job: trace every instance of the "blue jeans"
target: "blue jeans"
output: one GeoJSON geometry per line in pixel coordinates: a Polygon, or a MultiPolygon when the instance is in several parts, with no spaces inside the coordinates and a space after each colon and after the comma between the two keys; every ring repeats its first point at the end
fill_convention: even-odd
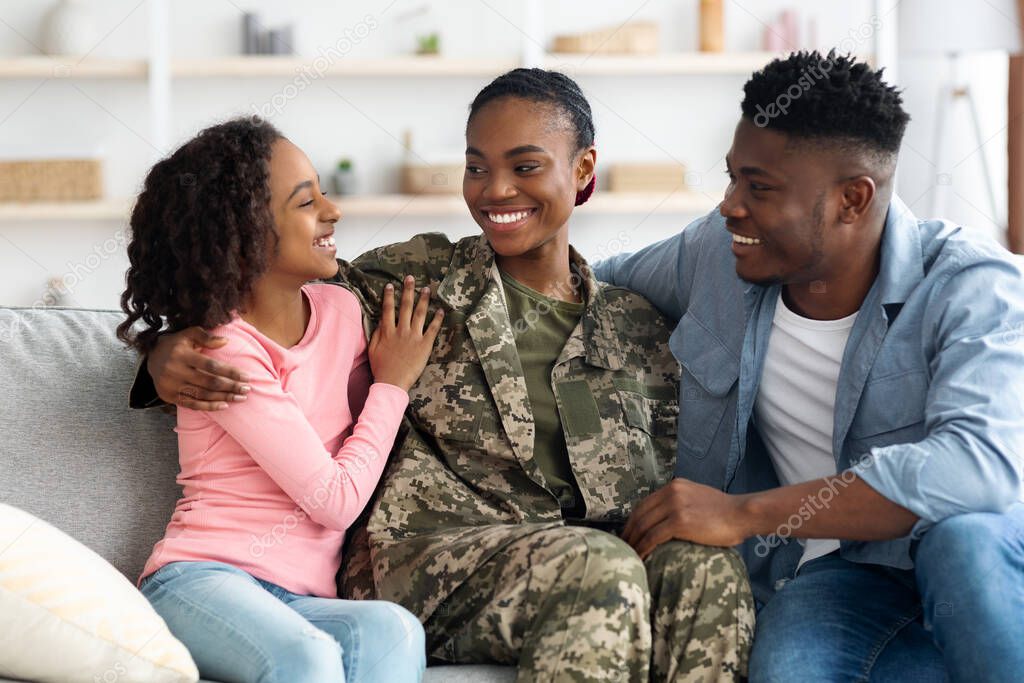
{"type": "Polygon", "coordinates": [[[146,578],[139,589],[165,621],[173,635],[184,643],[195,661],[202,677],[226,683],[402,683],[420,681],[425,667],[425,640],[422,626],[412,614],[396,604],[380,601],[354,601],[302,596],[252,576],[236,567],[218,562],[171,562],[146,578]]]}
{"type": "Polygon", "coordinates": [[[844,561],[836,552],[808,563],[759,612],[750,665],[750,683],[804,681],[877,681],[924,682],[941,681],[1000,682],[1020,680],[1024,669],[1024,506],[1018,504],[1005,514],[971,513],[946,519],[926,532],[916,547],[912,571],[844,561]]]}

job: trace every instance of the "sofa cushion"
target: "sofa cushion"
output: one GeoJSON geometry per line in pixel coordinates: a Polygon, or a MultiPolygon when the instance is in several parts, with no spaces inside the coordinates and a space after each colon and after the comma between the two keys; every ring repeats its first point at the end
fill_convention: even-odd
{"type": "MultiPolygon", "coordinates": [[[[113,331],[123,318],[122,312],[79,309],[0,308],[0,373],[5,389],[0,406],[0,501],[30,512],[81,541],[134,581],[138,577],[154,543],[161,538],[180,492],[176,479],[178,472],[177,447],[173,416],[156,410],[136,411],[127,408],[127,396],[135,373],[136,354],[117,341],[113,331]]],[[[515,680],[515,668],[490,666],[445,666],[429,668],[423,680],[427,683],[498,683],[515,680]]]]}
{"type": "Polygon", "coordinates": [[[136,354],[115,340],[114,329],[124,314],[109,311],[0,308],[0,372],[5,388],[0,415],[0,500],[45,519],[91,548],[134,581],[156,541],[161,538],[180,491],[175,481],[178,469],[173,416],[156,411],[131,411],[127,406],[127,395],[134,373],[136,354]]]}
{"type": "Polygon", "coordinates": [[[128,580],[100,556],[51,525],[22,510],[0,502],[0,631],[6,635],[0,641],[0,672],[34,680],[61,683],[91,683],[97,678],[111,677],[123,683],[196,683],[199,673],[186,647],[171,635],[164,621],[128,580]]]}

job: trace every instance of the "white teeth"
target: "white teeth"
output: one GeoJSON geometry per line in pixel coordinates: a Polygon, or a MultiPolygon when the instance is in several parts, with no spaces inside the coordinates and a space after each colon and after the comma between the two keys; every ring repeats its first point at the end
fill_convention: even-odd
{"type": "Polygon", "coordinates": [[[742,244],[751,245],[759,245],[762,243],[760,239],[747,237],[735,234],[733,234],[733,242],[742,244]]]}
{"type": "Polygon", "coordinates": [[[528,211],[519,211],[521,212],[507,213],[500,213],[488,212],[488,217],[492,222],[504,224],[517,222],[526,218],[531,213],[528,211]]]}
{"type": "Polygon", "coordinates": [[[326,248],[335,246],[335,240],[333,236],[327,236],[318,239],[314,241],[314,246],[319,247],[326,248]]]}

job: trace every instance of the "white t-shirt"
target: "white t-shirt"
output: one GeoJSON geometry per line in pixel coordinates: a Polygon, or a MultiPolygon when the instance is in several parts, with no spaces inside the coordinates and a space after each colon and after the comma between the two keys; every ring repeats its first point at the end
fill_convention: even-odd
{"type": "MultiPolygon", "coordinates": [[[[779,480],[783,487],[837,474],[832,445],[835,402],[838,378],[845,347],[858,313],[836,320],[822,321],[805,318],[788,309],[780,293],[772,325],[764,368],[754,408],[755,421],[779,480]]],[[[839,541],[831,539],[801,539],[804,549],[801,564],[839,549],[839,541]]],[[[813,514],[818,510],[809,502],[806,508],[813,514]]]]}

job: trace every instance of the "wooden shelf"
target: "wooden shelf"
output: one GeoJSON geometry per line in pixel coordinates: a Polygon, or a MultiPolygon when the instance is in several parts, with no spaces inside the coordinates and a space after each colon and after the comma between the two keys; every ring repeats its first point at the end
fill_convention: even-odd
{"type": "MultiPolygon", "coordinates": [[[[317,61],[325,58],[311,56],[240,56],[208,59],[178,59],[171,62],[172,77],[184,79],[294,77],[305,74],[310,77],[460,77],[495,76],[520,65],[516,59],[465,59],[434,56],[399,56],[371,59],[341,58],[322,66],[317,61]]],[[[631,56],[621,55],[545,54],[544,67],[577,76],[657,75],[748,75],[780,55],[766,52],[708,53],[697,52],[631,56]]],[[[0,59],[0,79],[47,78],[141,79],[148,76],[148,62],[143,59],[101,59],[70,57],[33,56],[0,59]]]]}
{"type": "MultiPolygon", "coordinates": [[[[717,204],[717,200],[704,194],[682,190],[674,193],[625,193],[597,192],[593,199],[578,209],[583,214],[665,214],[696,215],[709,211],[717,204]]],[[[467,209],[461,195],[408,195],[394,194],[332,197],[340,206],[343,217],[388,217],[400,214],[410,216],[466,216],[467,209]]],[[[132,203],[130,199],[106,199],[94,201],[74,202],[16,202],[0,203],[0,222],[71,221],[123,221],[127,219],[132,203]]]]}
{"type": "Polygon", "coordinates": [[[585,204],[578,208],[583,214],[594,213],[625,214],[661,214],[700,215],[713,209],[720,202],[720,196],[712,196],[704,193],[681,189],[675,192],[619,192],[599,191],[585,204]]]}
{"type": "Polygon", "coordinates": [[[654,55],[596,55],[574,54],[548,54],[545,59],[545,68],[563,71],[570,75],[730,75],[749,75],[780,55],[771,52],[713,53],[670,53],[654,55]]]}
{"type": "MultiPolygon", "coordinates": [[[[213,59],[173,60],[172,71],[174,76],[183,78],[295,76],[305,73],[322,77],[494,76],[521,65],[517,60],[403,56],[372,59],[342,58],[319,69],[315,57],[248,56],[213,59]]],[[[565,71],[571,75],[748,75],[780,55],[771,52],[711,53],[698,52],[632,56],[622,55],[548,54],[543,59],[546,68],[565,71]]]]}
{"type": "MultiPolygon", "coordinates": [[[[306,74],[312,77],[421,77],[495,76],[518,65],[515,60],[460,59],[406,56],[371,59],[342,58],[321,66],[317,57],[271,56],[241,56],[211,59],[178,59],[171,62],[171,76],[177,78],[235,78],[294,77],[306,74]]],[[[0,79],[58,78],[127,79],[145,79],[148,74],[148,62],[144,60],[99,59],[72,57],[31,56],[0,59],[0,79]]]]}
{"type": "Polygon", "coordinates": [[[8,222],[29,221],[63,221],[72,220],[89,221],[126,220],[131,206],[131,201],[126,199],[106,199],[91,201],[51,201],[29,202],[0,202],[0,221],[8,222]]]}
{"type": "Polygon", "coordinates": [[[276,56],[250,56],[213,59],[175,59],[172,64],[172,74],[179,78],[257,77],[298,76],[304,74],[315,77],[413,77],[436,76],[494,76],[518,66],[516,60],[472,59],[458,59],[430,56],[423,57],[403,56],[372,59],[342,58],[323,65],[318,63],[327,59],[319,57],[276,56]]]}
{"type": "Polygon", "coordinates": [[[145,78],[148,73],[148,63],[144,60],[131,60],[88,58],[84,59],[74,56],[29,56],[13,58],[0,59],[0,78],[11,79],[40,78],[81,78],[104,79],[132,79],[145,78]]]}

